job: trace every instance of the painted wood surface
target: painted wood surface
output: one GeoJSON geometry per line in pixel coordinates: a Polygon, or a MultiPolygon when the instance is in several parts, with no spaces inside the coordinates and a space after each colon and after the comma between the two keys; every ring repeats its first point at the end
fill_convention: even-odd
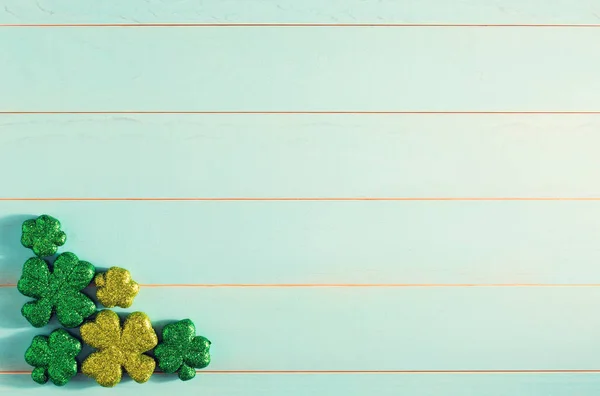
{"type": "MultiPolygon", "coordinates": [[[[212,342],[210,370],[519,370],[596,369],[598,351],[596,340],[600,324],[600,317],[591,314],[600,296],[600,288],[518,289],[474,288],[430,289],[426,288],[312,289],[255,288],[241,291],[234,288],[145,288],[136,298],[134,307],[115,311],[127,312],[142,309],[159,327],[170,321],[193,316],[199,334],[209,336],[212,342]]],[[[15,288],[1,288],[0,293],[5,311],[5,326],[0,334],[7,343],[14,344],[0,359],[0,370],[25,370],[29,367],[23,360],[21,346],[45,329],[33,329],[7,301],[23,303],[30,299],[19,295],[15,288]]],[[[198,380],[192,387],[202,387],[198,380]]]]}
{"type": "MultiPolygon", "coordinates": [[[[70,389],[82,391],[91,396],[111,394],[124,395],[142,391],[147,394],[156,395],[173,392],[189,393],[199,390],[208,394],[219,396],[226,395],[244,396],[250,394],[269,396],[277,396],[283,393],[294,395],[306,395],[322,393],[338,393],[353,396],[361,396],[374,393],[385,396],[396,396],[400,390],[406,394],[420,396],[427,396],[441,394],[477,396],[483,394],[494,396],[516,395],[521,396],[544,396],[548,395],[569,396],[575,394],[594,395],[600,385],[598,378],[593,375],[574,375],[570,374],[552,375],[439,375],[433,376],[425,375],[246,375],[204,375],[197,379],[193,387],[188,383],[177,382],[163,377],[155,376],[142,388],[133,381],[127,381],[120,384],[118,389],[106,390],[92,384],[83,377],[75,377],[77,386],[61,389],[50,389],[43,393],[57,395],[74,393],[70,389]]],[[[44,391],[24,375],[0,377],[0,390],[18,390],[18,395],[38,395],[44,391]]]]}
{"type": "MultiPolygon", "coordinates": [[[[74,390],[94,395],[105,391],[81,375],[65,388],[39,387],[25,374],[7,373],[29,369],[21,357],[31,338],[55,328],[32,329],[18,313],[26,299],[13,288],[28,251],[19,245],[19,225],[24,219],[46,212],[61,218],[69,235],[67,248],[102,268],[116,265],[128,268],[144,287],[131,310],[145,310],[160,328],[171,320],[190,317],[213,343],[213,361],[207,372],[188,384],[160,374],[141,387],[128,379],[110,392],[118,396],[141,390],[152,396],[173,392],[252,396],[328,394],[363,395],[593,395],[600,388],[597,358],[599,321],[594,313],[600,301],[599,249],[598,114],[559,114],[566,111],[600,111],[597,44],[600,27],[540,27],[285,27],[45,27],[1,26],[0,39],[0,286],[0,393],[57,395],[74,390]],[[261,114],[138,114],[144,112],[257,112],[261,114]],[[90,112],[139,112],[135,114],[35,114],[36,112],[90,112]],[[419,114],[363,114],[359,112],[424,112],[419,114]],[[514,111],[546,114],[483,114],[514,111]],[[167,201],[184,197],[208,201],[167,201]],[[411,200],[368,201],[383,197],[411,200]],[[379,284],[358,288],[349,284],[379,284]]],[[[596,24],[600,19],[600,3],[593,1],[458,1],[333,1],[243,0],[218,2],[137,0],[112,4],[90,0],[6,0],[0,4],[0,24],[246,23],[405,24],[596,24]]]]}
{"type": "Polygon", "coordinates": [[[295,0],[224,0],[218,1],[184,0],[171,1],[155,0],[137,0],[104,2],[92,0],[4,0],[0,9],[0,23],[180,23],[191,22],[214,23],[405,23],[540,23],[544,24],[561,23],[598,23],[600,19],[600,4],[594,0],[582,0],[574,2],[569,0],[554,0],[550,2],[542,0],[463,0],[455,2],[435,0],[305,0],[300,2],[295,0]]]}
{"type": "Polygon", "coordinates": [[[597,176],[600,117],[593,115],[444,115],[110,115],[3,115],[0,119],[0,167],[12,169],[3,179],[0,197],[235,197],[318,197],[600,197],[600,181],[597,176]]]}
{"type": "Polygon", "coordinates": [[[0,109],[6,111],[426,111],[592,111],[600,100],[600,83],[596,77],[600,66],[600,53],[590,50],[590,44],[600,40],[600,28],[543,29],[521,28],[397,28],[331,27],[327,28],[281,27],[244,28],[235,27],[167,28],[6,28],[0,36],[3,56],[0,60],[0,84],[9,95],[0,95],[0,109]]]}
{"type": "Polygon", "coordinates": [[[0,273],[4,283],[17,283],[22,264],[32,252],[19,246],[19,224],[36,213],[51,213],[62,219],[69,236],[68,248],[103,269],[115,265],[129,268],[140,283],[245,284],[347,283],[438,284],[527,284],[534,283],[567,284],[600,284],[600,252],[596,243],[600,225],[600,206],[598,202],[43,202],[1,202],[3,213],[12,213],[0,219],[0,230],[3,242],[0,246],[0,273]]]}

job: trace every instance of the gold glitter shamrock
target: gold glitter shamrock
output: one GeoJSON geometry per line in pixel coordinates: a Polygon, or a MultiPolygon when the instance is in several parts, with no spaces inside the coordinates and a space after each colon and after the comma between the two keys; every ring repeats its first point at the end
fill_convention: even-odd
{"type": "Polygon", "coordinates": [[[78,326],[88,317],[94,313],[96,309],[95,303],[87,296],[80,291],[89,285],[95,273],[95,267],[88,262],[79,260],[75,254],[66,251],[57,257],[51,273],[47,262],[37,257],[29,258],[24,265],[22,275],[17,285],[19,292],[26,296],[34,298],[38,300],[28,302],[21,308],[22,315],[35,327],[42,327],[48,323],[54,311],[59,321],[63,326],[71,328],[78,326]]]}
{"type": "Polygon", "coordinates": [[[97,274],[95,278],[95,283],[97,287],[97,299],[106,307],[111,308],[117,306],[127,308],[131,306],[135,297],[139,291],[139,286],[136,282],[132,280],[129,271],[118,267],[112,267],[105,273],[97,274]]]}
{"type": "Polygon", "coordinates": [[[26,220],[22,226],[22,233],[21,242],[24,247],[31,248],[38,257],[46,257],[56,254],[58,247],[63,245],[66,241],[66,234],[62,231],[60,222],[56,219],[47,215],[42,215],[35,219],[26,220]]]}
{"type": "Polygon", "coordinates": [[[143,353],[155,347],[157,343],[157,336],[146,314],[142,312],[131,313],[126,319],[122,328],[119,318],[115,312],[108,310],[103,310],[97,316],[95,321],[86,323],[81,326],[81,334],[83,341],[98,350],[85,359],[82,365],[82,372],[86,375],[92,377],[101,385],[105,387],[112,387],[120,382],[122,375],[122,368],[138,383],[146,382],[151,376],[155,368],[155,362],[153,358],[143,353]]]}
{"type": "Polygon", "coordinates": [[[35,367],[31,375],[33,380],[38,383],[44,384],[50,379],[55,385],[62,386],[66,384],[77,372],[77,362],[75,358],[81,350],[81,342],[63,329],[56,329],[51,333],[49,337],[43,336],[35,336],[25,354],[25,359],[28,364],[35,367]]]}
{"type": "Polygon", "coordinates": [[[209,340],[201,336],[196,336],[196,331],[194,323],[190,319],[186,319],[167,325],[163,330],[163,342],[156,347],[155,351],[155,355],[158,360],[159,366],[165,373],[173,373],[177,371],[180,379],[186,381],[195,377],[196,373],[195,368],[205,368],[210,362],[210,357],[209,350],[211,343],[209,340]]]}

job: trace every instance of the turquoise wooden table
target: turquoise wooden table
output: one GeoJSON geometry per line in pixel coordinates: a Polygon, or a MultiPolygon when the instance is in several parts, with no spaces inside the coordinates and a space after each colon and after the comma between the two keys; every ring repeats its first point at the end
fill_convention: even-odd
{"type": "Polygon", "coordinates": [[[0,358],[0,393],[10,395],[59,394],[81,391],[88,395],[144,393],[153,396],[176,392],[220,396],[389,395],[506,395],[549,396],[596,395],[600,389],[600,172],[600,52],[600,2],[523,0],[446,2],[441,0],[256,0],[190,1],[4,0],[0,2],[0,358]],[[34,330],[18,312],[26,299],[13,287],[30,252],[19,245],[21,222],[44,212],[59,218],[69,235],[68,248],[100,267],[127,267],[143,288],[129,312],[143,309],[159,326],[188,316],[212,343],[212,364],[187,383],[159,373],[143,386],[128,379],[108,391],[81,374],[63,388],[33,383],[22,355],[33,337],[59,325],[34,330]]]}

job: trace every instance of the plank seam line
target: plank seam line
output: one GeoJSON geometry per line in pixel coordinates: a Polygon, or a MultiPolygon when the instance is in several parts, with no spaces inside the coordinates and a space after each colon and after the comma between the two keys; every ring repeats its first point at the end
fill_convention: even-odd
{"type": "MultiPolygon", "coordinates": [[[[553,370],[528,370],[523,370],[195,370],[200,374],[301,374],[307,375],[340,374],[426,374],[433,375],[456,374],[465,374],[469,375],[482,374],[599,374],[600,370],[596,369],[583,370],[575,369],[569,369],[563,370],[559,369],[553,370]]],[[[12,371],[0,371],[0,375],[16,375],[31,374],[32,371],[18,370],[12,371]]],[[[166,374],[163,372],[156,372],[153,374],[166,374]]]]}
{"type": "Polygon", "coordinates": [[[399,202],[406,201],[478,201],[482,202],[497,201],[600,201],[600,197],[0,197],[0,201],[160,201],[167,202],[196,201],[200,202],[204,201],[213,202],[252,202],[261,201],[265,202],[274,201],[328,202],[359,201],[395,201],[399,202]]]}
{"type": "Polygon", "coordinates": [[[318,111],[304,110],[280,110],[276,111],[260,110],[226,110],[222,111],[204,110],[105,110],[76,111],[23,110],[0,110],[0,115],[115,115],[119,114],[142,115],[154,114],[171,115],[596,115],[600,114],[600,110],[558,110],[554,111],[546,110],[519,111],[505,110],[427,110],[375,110],[371,111],[353,110],[341,110],[337,111],[329,110],[318,111]]]}
{"type": "Polygon", "coordinates": [[[529,23],[271,23],[267,22],[263,23],[206,23],[198,22],[164,23],[156,22],[154,23],[59,23],[55,24],[47,23],[1,23],[0,27],[9,28],[29,28],[33,27],[44,28],[92,27],[367,27],[390,28],[599,28],[600,24],[585,24],[563,23],[539,24],[529,23]]]}
{"type": "MultiPolygon", "coordinates": [[[[533,283],[479,283],[438,284],[408,283],[402,284],[366,283],[362,284],[358,283],[282,283],[259,284],[241,283],[228,283],[218,284],[140,284],[141,287],[150,288],[593,288],[600,287],[600,284],[555,284],[533,283]]],[[[17,285],[13,283],[8,284],[0,284],[0,288],[15,288],[17,285]]]]}

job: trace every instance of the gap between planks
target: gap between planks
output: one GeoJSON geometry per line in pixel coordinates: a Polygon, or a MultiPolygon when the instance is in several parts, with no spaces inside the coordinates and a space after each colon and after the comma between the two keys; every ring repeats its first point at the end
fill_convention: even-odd
{"type": "Polygon", "coordinates": [[[346,201],[600,201],[600,197],[0,197],[0,201],[162,201],[166,202],[189,201],[282,201],[335,201],[339,202],[346,201]]]}
{"type": "Polygon", "coordinates": [[[493,24],[471,23],[267,23],[202,23],[185,22],[181,23],[68,23],[56,24],[42,23],[38,24],[32,23],[25,24],[13,23],[6,23],[0,24],[0,27],[9,28],[29,28],[33,27],[48,28],[89,27],[363,27],[394,28],[439,28],[443,27],[452,28],[549,28],[599,28],[600,24],[574,24],[570,23],[538,24],[516,23],[493,24]]]}
{"type": "MultiPolygon", "coordinates": [[[[277,375],[286,374],[313,375],[336,374],[348,375],[365,374],[377,375],[386,374],[406,375],[423,374],[433,375],[462,374],[470,375],[483,374],[483,375],[490,374],[599,374],[600,370],[594,369],[538,370],[533,369],[531,370],[195,370],[200,374],[248,374],[252,375],[259,374],[273,374],[277,375]]],[[[0,371],[0,375],[18,375],[31,374],[31,371],[24,371],[0,371]]],[[[163,372],[156,372],[153,374],[166,374],[163,372]]]]}
{"type": "MultiPolygon", "coordinates": [[[[447,284],[429,284],[407,283],[405,284],[397,283],[308,283],[256,284],[252,283],[228,284],[139,284],[140,287],[149,288],[554,288],[591,288],[600,287],[600,284],[556,284],[534,283],[483,283],[479,284],[475,283],[447,284]]],[[[15,288],[17,284],[0,284],[0,288],[15,288]]]]}
{"type": "Polygon", "coordinates": [[[0,110],[0,115],[117,115],[121,114],[138,115],[158,114],[167,115],[285,115],[600,115],[600,110],[580,110],[552,111],[541,110],[523,111],[501,110],[496,111],[490,110],[473,111],[467,110],[401,110],[379,111],[343,110],[333,111],[326,110],[320,111],[298,110],[280,110],[276,111],[258,110],[226,110],[222,111],[202,110],[176,111],[178,110],[108,110],[86,111],[67,111],[33,110],[29,111],[5,110],[0,110]]]}

